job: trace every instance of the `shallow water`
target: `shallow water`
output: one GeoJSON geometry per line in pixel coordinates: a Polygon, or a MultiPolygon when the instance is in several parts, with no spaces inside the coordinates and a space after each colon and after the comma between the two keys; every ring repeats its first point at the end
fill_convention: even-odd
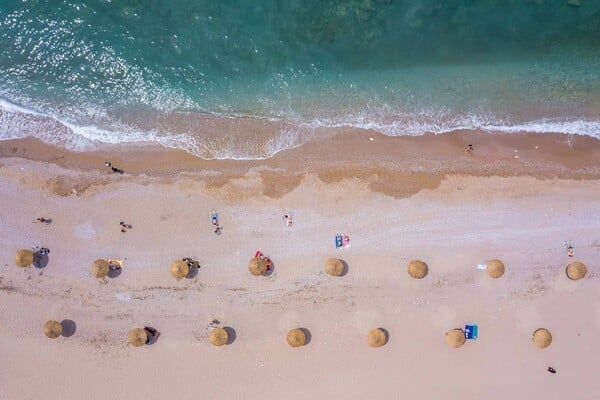
{"type": "Polygon", "coordinates": [[[409,1],[378,0],[342,1],[324,0],[206,1],[177,0],[135,1],[64,1],[4,0],[0,5],[0,98],[0,137],[13,138],[30,134],[73,149],[89,148],[98,143],[141,142],[150,141],[183,148],[204,158],[260,158],[300,143],[319,126],[356,126],[374,129],[389,135],[414,135],[426,132],[446,132],[461,128],[476,128],[499,132],[532,131],[600,135],[600,0],[581,0],[581,6],[569,6],[567,0],[409,1]],[[255,136],[241,129],[222,129],[216,135],[206,123],[205,113],[231,117],[247,116],[276,122],[258,147],[255,136]]]}

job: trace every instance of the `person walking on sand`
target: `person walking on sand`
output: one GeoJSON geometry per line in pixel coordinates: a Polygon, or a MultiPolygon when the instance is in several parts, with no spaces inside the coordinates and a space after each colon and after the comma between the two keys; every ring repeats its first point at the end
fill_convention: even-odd
{"type": "Polygon", "coordinates": [[[122,174],[124,173],[124,170],[114,167],[111,162],[107,161],[106,160],[104,164],[107,168],[111,168],[112,172],[122,174]]]}

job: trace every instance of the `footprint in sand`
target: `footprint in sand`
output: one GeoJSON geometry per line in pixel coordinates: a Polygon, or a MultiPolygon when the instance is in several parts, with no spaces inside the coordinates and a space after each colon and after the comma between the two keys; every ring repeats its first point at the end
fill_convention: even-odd
{"type": "Polygon", "coordinates": [[[132,295],[128,293],[117,293],[116,295],[115,293],[115,298],[119,301],[124,302],[128,302],[132,299],[132,295]]]}
{"type": "Polygon", "coordinates": [[[90,240],[95,238],[96,236],[96,232],[92,225],[90,224],[84,223],[86,224],[80,224],[75,226],[74,230],[75,234],[78,238],[90,240]]]}

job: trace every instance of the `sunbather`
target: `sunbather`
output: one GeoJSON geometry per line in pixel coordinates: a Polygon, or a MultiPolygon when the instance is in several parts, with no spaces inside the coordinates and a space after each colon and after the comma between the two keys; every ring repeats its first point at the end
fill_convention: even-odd
{"type": "Polygon", "coordinates": [[[573,257],[574,255],[574,249],[570,240],[568,243],[565,241],[564,240],[564,244],[566,248],[568,253],[568,257],[573,257]]]}
{"type": "Polygon", "coordinates": [[[110,260],[108,261],[109,267],[109,269],[113,271],[120,270],[121,268],[121,267],[120,263],[112,260],[110,260]]]}

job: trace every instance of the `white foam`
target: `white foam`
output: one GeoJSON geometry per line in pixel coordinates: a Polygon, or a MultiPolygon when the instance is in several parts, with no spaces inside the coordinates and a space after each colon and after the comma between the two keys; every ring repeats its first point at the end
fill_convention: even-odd
{"type": "Polygon", "coordinates": [[[423,115],[412,117],[405,115],[399,116],[399,119],[388,122],[380,122],[361,117],[350,117],[345,121],[338,119],[315,119],[305,125],[315,128],[319,127],[338,128],[356,128],[376,131],[388,136],[416,136],[428,133],[441,134],[461,130],[482,130],[492,133],[555,133],[573,135],[585,135],[600,139],[600,120],[563,120],[541,119],[516,124],[500,120],[487,116],[470,114],[448,118],[429,118],[423,115]]]}
{"type": "MultiPolygon", "coordinates": [[[[289,121],[281,132],[262,143],[245,143],[233,137],[221,137],[214,139],[195,137],[190,134],[177,133],[154,130],[144,131],[119,122],[105,122],[110,127],[104,128],[92,125],[82,125],[55,115],[48,115],[0,98],[0,139],[16,139],[28,136],[34,136],[46,142],[75,151],[88,151],[93,150],[104,144],[158,144],[166,148],[181,149],[203,159],[222,159],[245,160],[267,159],[283,151],[297,147],[309,141],[320,139],[310,135],[310,129],[325,127],[330,128],[356,128],[373,130],[389,136],[420,135],[428,132],[439,134],[460,130],[481,130],[493,133],[556,133],[572,135],[585,135],[600,138],[600,120],[559,120],[543,119],[513,124],[489,116],[473,114],[449,116],[446,112],[423,112],[416,115],[359,115],[340,117],[333,119],[315,119],[307,123],[295,123],[301,130],[294,130],[289,121]]],[[[102,115],[102,120],[107,121],[106,115],[102,115]]]]}
{"type": "Polygon", "coordinates": [[[600,121],[578,120],[567,121],[544,119],[519,124],[509,125],[496,125],[492,124],[488,125],[484,124],[479,128],[492,132],[515,133],[525,132],[538,133],[558,133],[574,135],[585,135],[600,138],[600,121]]]}
{"type": "Polygon", "coordinates": [[[157,130],[143,131],[121,123],[113,122],[110,129],[102,128],[91,125],[78,125],[54,115],[46,115],[22,106],[0,99],[0,140],[16,139],[32,136],[49,143],[66,148],[72,151],[88,151],[97,149],[99,145],[107,144],[111,145],[122,144],[158,144],[166,148],[181,149],[203,159],[223,159],[244,160],[267,159],[282,151],[296,147],[302,144],[301,135],[292,129],[285,129],[278,135],[268,139],[264,145],[258,145],[253,147],[247,143],[239,143],[233,138],[228,138],[215,142],[204,142],[187,134],[167,132],[161,132],[157,130]]]}

